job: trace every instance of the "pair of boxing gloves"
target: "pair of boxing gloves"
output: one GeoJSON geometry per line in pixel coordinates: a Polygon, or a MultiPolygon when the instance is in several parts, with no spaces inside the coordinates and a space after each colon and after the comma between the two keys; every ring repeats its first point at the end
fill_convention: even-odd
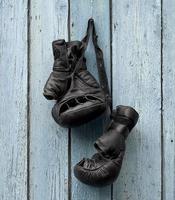
{"type": "MultiPolygon", "coordinates": [[[[63,40],[58,40],[53,42],[53,47],[54,61],[53,70],[48,79],[44,88],[44,95],[48,100],[55,99],[57,101],[52,110],[52,116],[59,125],[66,127],[73,127],[89,121],[97,117],[103,113],[109,105],[109,92],[107,78],[105,72],[103,57],[102,52],[97,43],[97,37],[95,31],[94,21],[91,18],[88,22],[87,34],[82,41],[76,41],[66,42],[63,40]],[[97,63],[99,73],[100,85],[87,69],[84,54],[87,46],[91,28],[93,32],[94,44],[96,53],[97,63]]],[[[97,186],[103,186],[111,184],[117,179],[121,168],[125,150],[125,141],[130,132],[137,122],[139,115],[131,106],[116,106],[116,109],[112,111],[110,121],[101,137],[93,144],[98,152],[91,157],[93,158],[84,158],[74,166],[74,173],[77,179],[86,184],[97,186]]]]}
{"type": "MultiPolygon", "coordinates": [[[[75,165],[74,170],[75,177],[82,182],[89,185],[96,186],[105,186],[113,183],[117,178],[119,174],[122,164],[123,159],[125,152],[125,141],[127,137],[132,129],[136,124],[138,120],[139,115],[132,107],[119,105],[116,109],[112,111],[110,121],[105,130],[102,136],[93,144],[97,151],[91,158],[83,158],[80,162],[75,165]]],[[[54,66],[59,66],[59,70],[54,70],[51,74],[44,88],[44,96],[48,99],[57,99],[57,94],[59,97],[61,90],[64,93],[65,86],[67,86],[68,80],[66,77],[70,70],[65,68],[66,65],[61,61],[58,63],[54,63],[54,66]]],[[[88,78],[91,79],[90,75],[88,78]]],[[[54,120],[55,118],[53,114],[54,120]]]]}

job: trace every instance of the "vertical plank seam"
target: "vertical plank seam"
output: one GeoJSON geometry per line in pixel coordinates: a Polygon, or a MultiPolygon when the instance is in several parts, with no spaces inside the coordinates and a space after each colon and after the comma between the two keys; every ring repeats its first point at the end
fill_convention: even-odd
{"type": "MultiPolygon", "coordinates": [[[[71,169],[71,165],[72,161],[71,154],[72,149],[71,148],[71,141],[72,143],[71,136],[71,130],[69,127],[68,132],[68,200],[71,200],[72,198],[72,180],[71,169]]],[[[67,24],[68,34],[68,40],[69,42],[71,38],[70,33],[70,0],[68,0],[68,20],[67,24]]]]}
{"type": "Polygon", "coordinates": [[[68,40],[69,42],[71,38],[70,37],[70,0],[66,0],[68,1],[68,21],[67,25],[68,33],[68,40]]]}
{"type": "MultiPolygon", "coordinates": [[[[112,68],[113,63],[112,58],[112,10],[113,12],[112,7],[112,0],[109,0],[109,13],[110,17],[109,15],[110,23],[110,78],[111,92],[111,98],[113,95],[113,87],[112,89],[113,81],[112,77],[113,71],[113,66],[112,68]]],[[[110,102],[112,102],[111,108],[112,110],[113,105],[113,101],[110,102]]]]}
{"type": "Polygon", "coordinates": [[[68,200],[71,200],[72,196],[71,193],[72,195],[72,183],[71,168],[71,130],[69,127],[68,132],[68,200]]]}
{"type": "Polygon", "coordinates": [[[30,46],[31,32],[30,28],[31,28],[30,20],[31,8],[31,0],[28,0],[27,3],[27,36],[27,200],[30,200],[30,50],[31,50],[30,46]]]}
{"type": "Polygon", "coordinates": [[[164,98],[163,93],[163,0],[161,0],[161,200],[163,200],[164,194],[163,189],[164,191],[164,145],[163,128],[163,102],[164,98]]]}
{"type": "MultiPolygon", "coordinates": [[[[113,73],[113,69],[112,65],[113,67],[112,63],[113,65],[112,58],[112,0],[109,0],[109,17],[110,23],[109,21],[110,25],[110,78],[111,94],[111,99],[112,97],[111,102],[111,111],[113,108],[113,97],[112,99],[113,95],[113,82],[112,84],[113,80],[113,76],[112,75],[113,73]]],[[[111,184],[111,200],[113,200],[113,184],[111,184]]]]}

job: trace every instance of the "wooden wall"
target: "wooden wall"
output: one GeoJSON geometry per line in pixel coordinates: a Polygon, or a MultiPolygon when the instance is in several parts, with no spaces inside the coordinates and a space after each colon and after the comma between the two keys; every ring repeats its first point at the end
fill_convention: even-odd
{"type": "MultiPolygon", "coordinates": [[[[55,0],[48,1],[36,0],[0,0],[0,200],[175,200],[175,194],[175,61],[175,1],[171,0],[55,0]],[[104,122],[102,118],[77,128],[69,129],[61,128],[54,122],[50,112],[54,102],[46,100],[42,94],[43,87],[52,68],[53,60],[51,42],[56,39],[79,40],[85,35],[87,21],[90,17],[94,18],[100,45],[104,52],[105,64],[113,99],[113,107],[120,104],[133,106],[140,114],[139,122],[127,140],[127,150],[119,178],[113,185],[103,188],[94,188],[81,183],[73,176],[72,167],[83,157],[90,157],[95,151],[92,144],[102,133],[104,122]]],[[[90,43],[86,56],[89,69],[97,78],[97,72],[93,47],[90,43]]]]}

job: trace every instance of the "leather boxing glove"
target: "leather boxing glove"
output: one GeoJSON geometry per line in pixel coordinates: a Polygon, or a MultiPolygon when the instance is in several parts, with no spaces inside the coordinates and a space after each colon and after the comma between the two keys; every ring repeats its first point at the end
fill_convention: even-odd
{"type": "Polygon", "coordinates": [[[53,99],[57,100],[56,104],[53,107],[52,111],[52,115],[55,121],[60,125],[67,128],[78,126],[84,123],[86,123],[92,120],[106,112],[108,110],[111,103],[111,98],[109,90],[108,81],[106,73],[104,64],[103,53],[98,44],[94,21],[93,19],[89,19],[86,34],[84,38],[80,41],[75,41],[65,42],[65,40],[57,40],[52,43],[53,48],[54,60],[53,70],[48,80],[45,85],[44,90],[44,96],[48,99],[52,100],[53,99]],[[98,72],[99,78],[99,83],[95,78],[88,70],[86,64],[85,52],[88,45],[89,39],[91,35],[95,52],[98,72]]]}
{"type": "Polygon", "coordinates": [[[112,111],[111,120],[103,135],[99,138],[97,140],[94,145],[98,152],[94,155],[93,155],[91,159],[85,158],[75,165],[74,169],[74,173],[77,179],[86,184],[97,186],[103,186],[111,184],[116,180],[119,174],[121,168],[124,155],[125,151],[125,141],[129,133],[136,124],[138,120],[139,115],[133,108],[126,106],[116,106],[116,110],[112,111]]]}
{"type": "Polygon", "coordinates": [[[103,53],[98,44],[94,21],[93,19],[89,19],[86,34],[84,38],[80,41],[75,41],[65,42],[65,40],[57,40],[52,43],[53,48],[54,60],[53,70],[50,76],[45,85],[44,90],[44,96],[50,100],[55,99],[57,101],[52,110],[52,115],[55,121],[60,125],[68,128],[81,125],[81,124],[86,123],[92,120],[106,112],[108,110],[111,103],[111,98],[109,90],[108,81],[106,73],[104,64],[103,53]],[[99,83],[95,78],[88,70],[86,64],[85,52],[88,45],[89,39],[91,35],[95,52],[98,72],[99,78],[99,83]]]}

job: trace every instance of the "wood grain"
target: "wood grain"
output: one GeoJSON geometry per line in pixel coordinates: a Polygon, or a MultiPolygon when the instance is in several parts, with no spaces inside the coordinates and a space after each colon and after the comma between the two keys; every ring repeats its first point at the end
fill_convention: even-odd
{"type": "Polygon", "coordinates": [[[62,128],[55,123],[51,115],[51,111],[54,101],[49,101],[44,98],[42,94],[43,92],[43,88],[48,77],[51,72],[53,64],[52,41],[57,39],[68,38],[67,26],[68,14],[68,2],[64,0],[45,1],[37,0],[31,0],[31,8],[30,55],[30,123],[30,196],[30,200],[41,200],[45,199],[52,200],[68,200],[68,130],[62,128]]]}
{"type": "Polygon", "coordinates": [[[112,4],[113,16],[112,14],[113,40],[112,46],[113,48],[112,54],[113,60],[113,73],[112,77],[113,85],[113,93],[114,107],[119,104],[129,105],[134,107],[139,112],[140,116],[139,122],[137,126],[132,132],[127,142],[127,150],[120,175],[119,179],[113,188],[113,197],[117,200],[161,200],[161,1],[157,0],[147,1],[148,0],[139,1],[139,0],[132,2],[128,0],[120,1],[113,0],[112,4]]]}
{"type": "MultiPolygon", "coordinates": [[[[146,0],[140,1],[122,0],[70,0],[70,6],[68,0],[56,0],[50,1],[30,0],[30,5],[28,0],[0,0],[0,160],[0,200],[112,200],[175,200],[175,125],[174,121],[175,87],[175,46],[175,25],[175,2],[171,0],[146,0]],[[70,12],[70,40],[81,40],[85,34],[87,22],[90,17],[94,18],[100,45],[104,51],[105,65],[110,83],[112,74],[113,107],[120,104],[134,106],[140,115],[139,122],[127,140],[127,150],[120,175],[112,190],[110,186],[103,188],[95,188],[82,184],[74,177],[73,166],[84,157],[90,157],[96,152],[93,146],[94,141],[102,134],[105,119],[102,117],[78,128],[71,129],[71,137],[69,142],[68,131],[55,123],[51,115],[51,109],[55,102],[46,100],[42,94],[44,85],[52,69],[53,59],[51,42],[56,39],[68,39],[69,10],[70,12]],[[110,34],[110,13],[112,18],[112,34],[110,34]],[[112,38],[112,55],[110,53],[110,42],[112,38]],[[30,14],[30,22],[28,25],[28,9],[30,14]],[[162,17],[162,36],[161,33],[161,13],[162,17]],[[26,138],[29,130],[29,142],[26,138]],[[29,154],[26,150],[29,143],[29,154]],[[29,161],[29,172],[26,166],[29,161]],[[71,178],[68,174],[71,169],[71,178]],[[28,74],[29,76],[29,89],[28,86],[28,74]],[[26,184],[29,177],[29,185],[26,184]],[[112,57],[112,70],[111,65],[111,55],[112,57]],[[161,130],[161,119],[163,124],[161,130]],[[69,160],[71,165],[69,170],[69,160]]],[[[98,79],[94,50],[91,41],[86,54],[88,70],[98,79]]]]}
{"type": "MultiPolygon", "coordinates": [[[[86,30],[87,22],[90,17],[94,17],[97,33],[99,36],[99,46],[104,50],[104,54],[105,64],[107,71],[109,79],[110,81],[110,38],[109,1],[103,0],[97,0],[93,1],[89,0],[86,1],[82,0],[70,0],[70,11],[71,33],[71,40],[80,40],[84,37],[86,30]]],[[[96,152],[93,146],[94,141],[102,134],[103,123],[101,118],[80,127],[81,128],[72,129],[71,134],[71,141],[72,139],[71,147],[72,167],[84,157],[90,157],[96,152]]],[[[111,200],[111,191],[110,186],[102,189],[88,186],[81,183],[76,179],[72,172],[72,199],[81,200],[93,200],[91,199],[100,200],[111,200]]],[[[95,77],[99,77],[97,75],[96,63],[94,51],[92,43],[90,43],[86,54],[88,68],[95,77]]]]}
{"type": "Polygon", "coordinates": [[[175,21],[175,12],[174,14],[175,6],[175,2],[171,0],[164,0],[163,3],[163,52],[162,50],[163,56],[163,70],[162,68],[163,76],[163,156],[163,200],[175,200],[175,122],[174,118],[175,108],[175,67],[174,69],[175,61],[175,35],[174,33],[175,29],[174,25],[175,21]]]}
{"type": "Polygon", "coordinates": [[[0,3],[0,161],[0,200],[27,200],[27,0],[1,0],[0,3]]]}

